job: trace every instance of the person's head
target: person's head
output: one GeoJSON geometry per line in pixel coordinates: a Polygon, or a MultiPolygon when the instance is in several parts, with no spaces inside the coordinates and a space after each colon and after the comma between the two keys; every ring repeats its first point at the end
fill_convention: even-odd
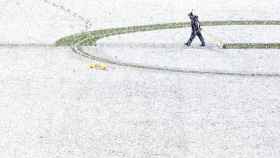
{"type": "Polygon", "coordinates": [[[194,16],[192,12],[191,12],[187,15],[191,18],[194,16]]]}

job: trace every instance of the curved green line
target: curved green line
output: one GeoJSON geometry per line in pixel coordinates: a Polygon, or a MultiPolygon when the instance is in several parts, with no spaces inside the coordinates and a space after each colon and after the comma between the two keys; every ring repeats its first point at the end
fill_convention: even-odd
{"type": "Polygon", "coordinates": [[[224,43],[222,46],[223,49],[280,49],[280,43],[224,43]]]}
{"type": "MultiPolygon", "coordinates": [[[[172,29],[181,28],[190,26],[190,22],[181,22],[177,23],[172,23],[160,24],[150,25],[134,26],[118,28],[112,28],[81,33],[68,36],[60,39],[56,42],[56,46],[71,46],[78,43],[81,46],[89,46],[96,45],[96,42],[100,39],[111,36],[130,33],[136,32],[155,31],[155,30],[172,29]]],[[[235,25],[280,25],[280,21],[270,20],[266,21],[260,20],[254,20],[252,21],[205,21],[201,22],[202,27],[203,26],[214,26],[235,25]]],[[[224,43],[222,47],[225,49],[237,49],[262,48],[266,49],[270,48],[275,49],[279,49],[280,47],[280,43],[224,43]]]]}

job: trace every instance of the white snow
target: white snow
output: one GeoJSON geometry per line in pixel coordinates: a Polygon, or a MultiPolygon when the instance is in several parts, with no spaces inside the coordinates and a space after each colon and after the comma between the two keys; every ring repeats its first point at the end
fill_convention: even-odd
{"type": "MultiPolygon", "coordinates": [[[[91,21],[92,25],[91,30],[132,25],[137,25],[187,21],[187,14],[191,9],[195,9],[195,12],[199,14],[201,20],[251,20],[255,19],[260,20],[264,19],[275,20],[279,20],[279,10],[280,4],[278,0],[267,0],[263,1],[255,0],[245,0],[247,1],[233,0],[230,1],[226,0],[171,0],[123,0],[119,1],[113,0],[96,0],[92,1],[86,0],[82,1],[78,0],[48,0],[67,9],[68,9],[91,21]]],[[[85,23],[78,18],[58,8],[48,4],[41,0],[1,0],[0,3],[1,14],[0,19],[0,31],[1,43],[54,43],[57,39],[67,35],[84,31],[85,27],[85,23]]]]}
{"type": "MultiPolygon", "coordinates": [[[[206,26],[202,27],[203,31],[202,32],[207,42],[214,45],[221,41],[224,43],[268,43],[279,42],[280,26],[274,25],[270,25],[246,26],[238,26],[232,25],[234,26],[206,26]]],[[[142,43],[165,44],[170,44],[186,42],[191,34],[191,28],[185,28],[181,29],[175,29],[154,31],[133,33],[108,37],[98,41],[99,45],[122,44],[122,45],[132,43],[142,43]]],[[[198,37],[193,43],[199,43],[198,37]]]]}
{"type": "Polygon", "coordinates": [[[225,43],[278,43],[280,40],[279,36],[280,34],[280,26],[259,25],[257,26],[223,26],[209,27],[205,27],[204,30],[206,34],[207,37],[208,35],[211,41],[213,37],[213,35],[216,40],[216,38],[223,41],[225,43]]]}
{"type": "MultiPolygon", "coordinates": [[[[117,157],[122,158],[162,158],[166,157],[183,158],[187,157],[194,158],[219,158],[223,157],[232,158],[242,157],[255,158],[280,158],[280,96],[280,77],[250,77],[190,74],[163,72],[108,65],[108,70],[104,71],[90,69],[88,64],[97,63],[73,53],[70,48],[41,47],[11,47],[0,47],[0,158],[48,158],[52,157],[69,158],[117,157]]],[[[279,73],[279,50],[220,50],[215,47],[216,41],[207,34],[214,34],[216,38],[232,42],[278,42],[279,27],[275,26],[236,26],[232,27],[210,27],[204,28],[206,39],[210,46],[206,49],[183,49],[182,44],[189,35],[186,29],[168,30],[117,36],[101,40],[98,47],[85,49],[99,56],[112,58],[116,60],[185,68],[190,69],[232,71],[251,71],[270,73],[279,73]]],[[[105,0],[84,1],[76,0],[52,0],[54,2],[91,21],[93,30],[103,28],[133,25],[185,21],[187,12],[194,8],[199,13],[201,20],[244,20],[253,19],[264,20],[279,19],[279,0],[258,1],[254,0],[241,1],[237,0],[190,0],[152,0],[105,0]]],[[[33,43],[42,44],[51,44],[61,37],[85,30],[85,22],[60,9],[47,4],[40,0],[0,0],[0,44],[14,43],[25,44],[33,43]]],[[[194,47],[198,45],[196,40],[194,47]]]]}
{"type": "Polygon", "coordinates": [[[146,71],[124,67],[110,66],[108,71],[95,71],[88,68],[89,61],[73,53],[67,48],[1,48],[0,58],[1,64],[0,86],[1,90],[0,97],[0,153],[1,157],[33,158],[38,157],[126,157],[206,157],[236,157],[275,158],[279,157],[280,121],[279,78],[264,78],[202,75],[146,71]]]}
{"type": "Polygon", "coordinates": [[[199,41],[197,38],[194,42],[193,47],[189,48],[185,47],[183,43],[187,41],[190,33],[190,29],[180,29],[156,31],[140,33],[136,33],[114,36],[100,40],[97,48],[87,47],[85,50],[96,56],[103,57],[113,60],[128,63],[135,63],[145,65],[166,67],[200,71],[207,71],[239,73],[280,73],[280,62],[279,50],[222,50],[218,48],[217,44],[221,41],[225,43],[247,42],[252,43],[257,42],[264,43],[275,42],[279,41],[280,30],[278,26],[228,26],[220,27],[204,27],[203,30],[208,47],[199,49],[199,41]]]}

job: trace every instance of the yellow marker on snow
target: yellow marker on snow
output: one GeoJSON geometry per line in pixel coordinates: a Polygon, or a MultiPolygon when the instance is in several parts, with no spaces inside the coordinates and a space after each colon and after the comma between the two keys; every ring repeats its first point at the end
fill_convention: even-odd
{"type": "Polygon", "coordinates": [[[99,64],[91,64],[90,63],[89,68],[93,69],[102,70],[106,70],[107,69],[107,65],[105,64],[101,64],[103,63],[99,64]]]}

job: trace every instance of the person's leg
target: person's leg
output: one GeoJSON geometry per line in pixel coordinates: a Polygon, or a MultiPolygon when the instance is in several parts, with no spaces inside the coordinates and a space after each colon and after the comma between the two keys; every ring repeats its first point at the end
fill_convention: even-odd
{"type": "Polygon", "coordinates": [[[197,35],[199,38],[201,42],[201,46],[205,46],[205,42],[203,37],[200,31],[199,33],[198,31],[197,35]]]}
{"type": "Polygon", "coordinates": [[[192,42],[196,35],[193,31],[187,43],[185,44],[188,46],[190,46],[192,42]]]}

